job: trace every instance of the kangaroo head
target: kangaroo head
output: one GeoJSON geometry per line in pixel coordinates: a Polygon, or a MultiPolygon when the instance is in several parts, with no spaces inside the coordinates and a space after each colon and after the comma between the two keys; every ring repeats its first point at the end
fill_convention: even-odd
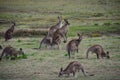
{"type": "Polygon", "coordinates": [[[64,19],[64,20],[67,25],[71,25],[70,24],[67,19],[64,19]]]}
{"type": "Polygon", "coordinates": [[[10,22],[14,25],[12,25],[13,27],[17,24],[13,21],[10,22]]]}
{"type": "Polygon", "coordinates": [[[58,74],[59,77],[63,75],[64,74],[62,66],[59,72],[59,76],[58,74]]]}
{"type": "Polygon", "coordinates": [[[19,54],[25,55],[24,54],[23,49],[21,47],[19,50],[19,54]]]}
{"type": "Polygon", "coordinates": [[[106,53],[106,58],[109,59],[110,59],[109,52],[108,50],[106,53]]]}
{"type": "Polygon", "coordinates": [[[62,16],[58,16],[59,23],[60,22],[62,21],[62,16]]]}
{"type": "Polygon", "coordinates": [[[21,51],[22,51],[22,48],[18,49],[21,51]]]}
{"type": "Polygon", "coordinates": [[[79,41],[83,40],[82,39],[82,35],[84,34],[77,33],[78,37],[79,37],[79,41]]]}

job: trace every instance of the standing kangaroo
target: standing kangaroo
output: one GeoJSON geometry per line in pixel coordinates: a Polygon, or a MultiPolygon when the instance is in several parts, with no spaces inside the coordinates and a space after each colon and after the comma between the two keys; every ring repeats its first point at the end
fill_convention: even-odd
{"type": "Polygon", "coordinates": [[[48,32],[48,36],[53,36],[54,32],[58,29],[62,27],[62,17],[61,16],[59,17],[58,15],[58,21],[59,19],[58,23],[50,27],[50,28],[48,32]]]}
{"type": "Polygon", "coordinates": [[[66,49],[68,53],[69,59],[71,58],[70,54],[73,52],[77,52],[78,54],[78,47],[82,39],[82,34],[81,36],[79,32],[78,34],[79,39],[78,37],[78,39],[74,39],[70,41],[69,42],[67,45],[67,49],[66,49]]]}
{"type": "Polygon", "coordinates": [[[63,75],[63,74],[67,74],[69,77],[70,73],[72,73],[74,77],[77,71],[78,72],[81,70],[83,72],[84,76],[86,76],[83,66],[77,61],[72,61],[74,62],[70,62],[67,67],[63,70],[63,68],[60,69],[58,77],[59,75],[59,77],[63,75]]]}
{"type": "Polygon", "coordinates": [[[11,60],[17,58],[17,55],[23,55],[24,57],[24,53],[21,47],[19,51],[14,50],[16,49],[10,46],[6,46],[8,47],[5,47],[0,57],[0,59],[1,61],[3,56],[7,57],[11,57],[11,60]]]}
{"type": "Polygon", "coordinates": [[[67,37],[68,27],[70,24],[67,19],[64,19],[64,23],[65,22],[63,26],[59,29],[58,28],[54,34],[53,38],[57,36],[58,35],[62,35],[60,36],[64,38],[64,42],[68,41],[67,40],[67,37]]]}
{"type": "Polygon", "coordinates": [[[14,24],[5,32],[4,39],[5,37],[5,41],[7,41],[12,38],[15,25],[16,25],[15,22],[11,22],[14,24]]]}
{"type": "Polygon", "coordinates": [[[101,45],[94,45],[89,48],[88,49],[86,53],[86,58],[88,58],[88,54],[91,50],[91,52],[96,54],[97,55],[97,59],[99,59],[101,56],[101,58],[105,57],[109,59],[110,58],[108,50],[106,53],[105,53],[101,45]]]}
{"type": "Polygon", "coordinates": [[[64,19],[65,23],[64,24],[61,28],[56,30],[53,36],[53,38],[51,46],[56,45],[58,45],[58,49],[60,49],[60,46],[62,37],[64,37],[64,42],[68,41],[67,40],[67,35],[68,29],[68,25],[70,25],[70,24],[67,19],[64,19]],[[66,39],[65,40],[65,38],[66,38],[66,39]]]}
{"type": "Polygon", "coordinates": [[[60,17],[58,16],[59,21],[58,22],[58,23],[51,27],[50,28],[47,35],[41,40],[39,48],[40,50],[42,43],[43,45],[43,43],[47,45],[51,45],[52,43],[52,39],[54,38],[52,38],[54,34],[54,32],[58,29],[62,27],[62,17],[60,17]]]}

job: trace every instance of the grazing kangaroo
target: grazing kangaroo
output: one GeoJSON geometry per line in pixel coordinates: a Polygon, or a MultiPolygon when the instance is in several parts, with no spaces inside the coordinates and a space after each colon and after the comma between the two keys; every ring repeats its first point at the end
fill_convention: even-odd
{"type": "Polygon", "coordinates": [[[58,16],[59,21],[58,22],[58,23],[50,28],[47,35],[41,40],[39,48],[40,49],[43,43],[47,45],[51,45],[52,43],[52,38],[54,34],[54,32],[58,29],[62,27],[62,17],[60,17],[58,16]]]}
{"type": "Polygon", "coordinates": [[[73,52],[77,52],[78,54],[78,47],[82,39],[82,34],[81,36],[79,32],[78,34],[79,39],[78,37],[78,39],[74,39],[70,41],[69,42],[67,45],[67,49],[66,49],[68,53],[69,59],[71,58],[70,54],[73,52]]]}
{"type": "Polygon", "coordinates": [[[86,58],[88,58],[88,54],[91,50],[91,52],[96,54],[97,55],[97,59],[99,59],[101,56],[101,58],[105,57],[109,59],[110,58],[108,50],[106,53],[105,53],[102,46],[100,45],[94,45],[89,48],[88,49],[86,53],[86,58]]]}
{"type": "Polygon", "coordinates": [[[15,59],[16,57],[17,59],[17,55],[23,55],[24,57],[24,53],[21,47],[19,51],[14,50],[16,49],[10,46],[6,46],[8,47],[5,47],[0,57],[0,59],[1,61],[3,56],[5,56],[7,59],[7,57],[11,57],[11,60],[15,59]]]}
{"type": "Polygon", "coordinates": [[[5,41],[7,41],[12,38],[15,25],[16,25],[15,22],[11,22],[14,24],[5,32],[4,39],[5,37],[5,41]]]}
{"type": "Polygon", "coordinates": [[[42,44],[45,44],[46,48],[48,44],[49,46],[51,42],[49,42],[51,41],[47,39],[47,36],[45,36],[41,41],[39,46],[39,50],[41,48],[42,44]]]}
{"type": "Polygon", "coordinates": [[[78,72],[81,70],[83,73],[85,77],[86,75],[86,74],[82,65],[77,61],[72,61],[74,62],[70,62],[67,67],[63,70],[63,68],[60,69],[58,77],[59,75],[59,77],[63,75],[63,74],[67,74],[69,77],[70,73],[72,73],[74,77],[77,71],[78,72]]]}

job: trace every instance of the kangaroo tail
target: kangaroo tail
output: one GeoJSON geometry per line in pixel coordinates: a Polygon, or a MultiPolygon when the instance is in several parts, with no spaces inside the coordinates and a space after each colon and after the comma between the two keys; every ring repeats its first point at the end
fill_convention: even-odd
{"type": "Polygon", "coordinates": [[[88,59],[89,48],[86,53],[86,58],[88,59]]]}
{"type": "Polygon", "coordinates": [[[70,55],[70,50],[69,46],[67,46],[67,50],[69,58],[69,60],[71,56],[70,55]]]}
{"type": "Polygon", "coordinates": [[[45,43],[45,38],[47,37],[45,37],[41,40],[39,48],[40,49],[43,43],[44,41],[45,43]]]}
{"type": "Polygon", "coordinates": [[[1,61],[4,54],[4,49],[0,57],[0,61],[1,61]]]}
{"type": "Polygon", "coordinates": [[[83,67],[82,66],[81,70],[84,75],[85,77],[86,75],[86,74],[83,67]]]}

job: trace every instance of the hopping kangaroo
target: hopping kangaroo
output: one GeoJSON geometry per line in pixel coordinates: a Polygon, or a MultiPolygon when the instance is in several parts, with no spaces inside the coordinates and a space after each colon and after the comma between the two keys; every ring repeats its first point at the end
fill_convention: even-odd
{"type": "Polygon", "coordinates": [[[82,65],[77,61],[72,61],[74,62],[70,62],[67,67],[63,70],[63,68],[60,69],[58,77],[59,75],[59,77],[63,75],[63,74],[67,74],[69,77],[70,73],[72,73],[74,77],[77,71],[78,72],[81,70],[83,73],[85,77],[86,75],[86,74],[82,65]]]}
{"type": "Polygon", "coordinates": [[[52,38],[54,34],[54,32],[58,29],[62,27],[62,17],[60,17],[58,16],[59,21],[58,22],[58,23],[50,28],[47,35],[41,40],[39,48],[40,49],[43,43],[47,45],[51,45],[52,43],[52,39],[54,38],[52,38]]]}
{"type": "Polygon", "coordinates": [[[74,39],[70,41],[69,42],[67,45],[67,49],[66,49],[68,53],[69,59],[71,58],[70,54],[73,52],[77,52],[78,54],[78,47],[82,39],[82,34],[81,36],[79,32],[78,34],[79,39],[78,37],[78,39],[74,39]]]}
{"type": "Polygon", "coordinates": [[[21,47],[19,51],[16,51],[16,49],[10,46],[6,46],[8,47],[5,47],[0,57],[0,59],[1,61],[3,56],[7,57],[11,57],[11,60],[17,58],[17,55],[23,55],[24,57],[24,53],[21,47]]]}
{"type": "Polygon", "coordinates": [[[86,58],[88,58],[89,51],[90,52],[95,53],[96,54],[98,59],[101,57],[101,58],[105,57],[109,59],[110,58],[108,50],[106,53],[105,53],[102,46],[100,45],[94,45],[89,48],[88,49],[86,53],[86,58]]]}
{"type": "Polygon", "coordinates": [[[58,49],[60,49],[61,40],[62,36],[64,38],[64,42],[68,41],[67,40],[67,35],[68,29],[68,25],[70,25],[70,24],[67,19],[64,19],[65,22],[63,26],[62,27],[62,28],[56,30],[53,36],[53,38],[51,46],[56,45],[58,45],[58,49]]]}
{"type": "Polygon", "coordinates": [[[12,22],[13,25],[6,31],[4,36],[5,40],[6,41],[7,41],[12,38],[15,25],[16,25],[15,22],[12,22]]]}

